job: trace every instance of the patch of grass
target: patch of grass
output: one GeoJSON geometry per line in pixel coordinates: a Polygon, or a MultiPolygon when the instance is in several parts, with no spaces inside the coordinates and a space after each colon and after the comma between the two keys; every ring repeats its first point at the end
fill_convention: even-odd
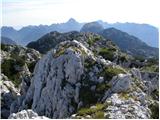
{"type": "Polygon", "coordinates": [[[106,67],[108,68],[104,69],[100,75],[105,77],[103,78],[106,80],[111,80],[113,76],[115,76],[121,73],[123,74],[127,73],[121,68],[117,67],[112,68],[114,67],[106,67]]]}
{"type": "Polygon", "coordinates": [[[130,97],[128,93],[126,92],[122,92],[119,94],[121,96],[119,97],[125,100],[128,100],[130,97]]]}
{"type": "Polygon", "coordinates": [[[103,110],[104,109],[106,105],[104,104],[98,103],[97,102],[96,107],[97,112],[99,110],[103,110]]]}
{"type": "Polygon", "coordinates": [[[54,55],[54,57],[59,57],[59,56],[64,54],[64,53],[67,48],[71,48],[73,50],[77,52],[79,52],[83,55],[85,56],[86,54],[86,52],[80,48],[76,48],[78,47],[68,45],[67,47],[67,45],[62,47],[57,51],[56,52],[54,55]]]}
{"type": "Polygon", "coordinates": [[[67,48],[63,48],[63,47],[57,51],[56,52],[54,55],[54,57],[60,57],[58,56],[63,55],[66,49],[67,48]]]}
{"type": "Polygon", "coordinates": [[[157,65],[149,65],[151,66],[146,66],[142,67],[141,71],[152,72],[159,72],[159,66],[157,65]]]}
{"type": "Polygon", "coordinates": [[[114,58],[114,52],[115,50],[107,48],[101,48],[100,47],[99,52],[98,54],[102,56],[104,59],[112,61],[114,60],[113,56],[114,58]]]}
{"type": "Polygon", "coordinates": [[[96,64],[96,61],[92,60],[88,58],[86,60],[85,58],[84,67],[88,69],[92,67],[96,64]]]}
{"type": "Polygon", "coordinates": [[[78,111],[78,115],[82,116],[89,115],[93,114],[95,111],[95,109],[87,108],[82,108],[78,111]]]}
{"type": "Polygon", "coordinates": [[[95,42],[100,40],[101,39],[100,36],[95,36],[97,37],[89,37],[88,41],[87,42],[89,45],[90,48],[95,42]]]}
{"type": "Polygon", "coordinates": [[[96,86],[96,90],[98,93],[102,93],[102,94],[111,87],[111,86],[103,82],[104,83],[101,83],[96,86]]]}
{"type": "Polygon", "coordinates": [[[95,106],[95,108],[82,108],[78,110],[77,114],[81,116],[83,116],[90,115],[94,117],[92,118],[98,118],[96,119],[100,118],[104,118],[104,114],[103,110],[105,109],[106,105],[105,104],[97,103],[95,106]]]}
{"type": "Polygon", "coordinates": [[[103,111],[100,111],[96,112],[93,118],[96,119],[105,119],[104,114],[104,112],[103,111]]]}

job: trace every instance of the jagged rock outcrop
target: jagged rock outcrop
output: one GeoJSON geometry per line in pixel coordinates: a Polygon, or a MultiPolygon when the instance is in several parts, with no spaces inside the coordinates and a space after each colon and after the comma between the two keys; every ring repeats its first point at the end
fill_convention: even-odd
{"type": "Polygon", "coordinates": [[[95,56],[90,50],[81,43],[75,40],[71,41],[67,41],[63,42],[58,45],[52,50],[47,53],[37,64],[34,71],[34,75],[31,81],[31,84],[26,94],[21,101],[22,102],[17,103],[19,107],[16,111],[20,111],[24,109],[31,109],[39,115],[43,115],[52,118],[97,118],[99,113],[102,118],[150,118],[151,114],[150,108],[151,100],[147,97],[147,93],[145,93],[146,87],[145,83],[142,79],[145,77],[141,77],[141,73],[133,69],[131,73],[127,70],[126,70],[112,62],[106,60],[99,56],[95,56]],[[93,109],[91,113],[82,113],[85,111],[84,108],[89,110],[93,109]],[[91,106],[97,104],[95,107],[91,106]],[[119,117],[114,115],[119,115],[119,117]]]}
{"type": "MultiPolygon", "coordinates": [[[[61,48],[54,52],[54,50],[49,52],[45,57],[40,60],[36,66],[34,73],[36,75],[32,78],[32,82],[25,99],[23,103],[23,106],[25,106],[29,104],[29,103],[32,104],[32,109],[41,115],[45,115],[54,118],[64,118],[66,117],[75,110],[71,104],[71,100],[72,98],[74,102],[76,98],[76,92],[78,88],[79,87],[75,85],[81,80],[81,77],[83,73],[83,59],[81,55],[81,51],[77,51],[77,52],[73,50],[75,48],[68,48],[66,49],[62,47],[63,48],[61,48]],[[30,102],[33,101],[33,103],[30,102]],[[62,56],[60,55],[63,54],[62,56]]],[[[72,42],[72,43],[68,45],[79,48],[82,48],[82,45],[75,42],[72,42]]],[[[81,49],[86,53],[87,53],[86,49],[81,49]]],[[[66,41],[65,46],[67,43],[66,41]]]]}
{"type": "MultiPolygon", "coordinates": [[[[100,74],[105,67],[110,66],[116,65],[110,62],[100,58],[95,58],[92,52],[85,47],[79,42],[72,40],[74,41],[68,41],[64,42],[59,45],[54,49],[46,54],[37,64],[34,71],[34,75],[31,81],[31,85],[27,92],[20,109],[32,109],[38,113],[39,115],[43,115],[47,116],[51,118],[64,118],[68,117],[73,113],[80,107],[88,103],[87,98],[82,95],[85,89],[89,89],[88,93],[87,93],[90,98],[94,95],[89,96],[92,92],[89,87],[95,88],[98,83],[100,85],[107,80],[99,80],[104,78],[96,76],[93,74],[100,74]]],[[[102,95],[98,92],[104,91],[100,89],[97,93],[97,95],[102,95]]],[[[98,100],[98,98],[95,98],[94,102],[98,100]]]]}
{"type": "Polygon", "coordinates": [[[131,78],[130,75],[123,74],[119,74],[118,76],[113,77],[113,78],[109,84],[111,85],[111,88],[113,92],[117,93],[127,91],[130,87],[131,82],[131,78]]]}
{"type": "Polygon", "coordinates": [[[8,80],[7,76],[6,76],[3,74],[1,74],[1,83],[0,87],[1,91],[0,90],[1,100],[1,117],[7,119],[10,114],[10,106],[14,100],[15,100],[18,95],[20,95],[19,91],[17,90],[12,82],[8,80]]]}
{"type": "Polygon", "coordinates": [[[119,62],[123,63],[121,62],[129,59],[125,56],[116,55],[118,50],[110,44],[106,44],[111,41],[98,40],[89,47],[88,43],[84,41],[80,42],[81,41],[72,40],[70,41],[66,41],[59,44],[45,55],[43,57],[36,65],[34,70],[32,79],[28,79],[24,80],[26,84],[21,88],[21,96],[18,96],[16,100],[11,104],[10,109],[10,113],[16,113],[20,116],[27,116],[29,119],[27,111],[21,112],[25,114],[18,114],[19,111],[31,109],[39,115],[37,116],[45,116],[51,118],[118,118],[147,118],[158,118],[156,117],[158,107],[156,106],[158,102],[158,88],[154,86],[156,89],[157,91],[153,90],[149,95],[148,92],[148,84],[145,84],[149,81],[152,81],[153,85],[157,82],[158,78],[158,74],[150,73],[145,72],[145,74],[137,69],[123,68],[115,63],[119,62]],[[93,53],[93,48],[97,49],[93,53]],[[112,57],[111,53],[114,53],[112,57]],[[104,46],[109,45],[106,47],[104,46]],[[156,94],[155,96],[154,91],[156,94]]]}
{"type": "Polygon", "coordinates": [[[151,72],[141,72],[139,69],[133,68],[131,71],[134,77],[143,81],[143,82],[147,88],[148,95],[149,94],[151,94],[154,90],[158,90],[159,88],[159,77],[158,73],[154,72],[155,73],[151,72]]]}
{"type": "Polygon", "coordinates": [[[20,101],[20,98],[21,100],[23,95],[24,97],[30,85],[32,73],[32,71],[30,70],[34,69],[34,64],[39,60],[41,56],[40,53],[35,50],[15,45],[7,45],[1,44],[1,67],[1,74],[2,84],[1,86],[2,90],[1,95],[3,99],[3,103],[5,103],[1,106],[2,114],[1,113],[2,118],[8,118],[10,111],[17,111],[17,106],[13,106],[14,101],[20,101]],[[18,93],[14,91],[17,90],[18,92],[18,93]]]}
{"type": "Polygon", "coordinates": [[[49,119],[47,117],[43,116],[38,116],[38,114],[31,110],[23,110],[19,112],[15,114],[16,113],[11,114],[9,117],[9,119],[49,119]]]}

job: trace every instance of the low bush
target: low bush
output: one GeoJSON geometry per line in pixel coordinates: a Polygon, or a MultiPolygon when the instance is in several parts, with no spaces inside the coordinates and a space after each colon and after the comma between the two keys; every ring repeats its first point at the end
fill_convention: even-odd
{"type": "Polygon", "coordinates": [[[105,48],[101,48],[100,47],[99,52],[98,54],[102,56],[104,59],[112,61],[114,60],[113,56],[114,58],[114,50],[113,49],[105,48]]]}
{"type": "Polygon", "coordinates": [[[99,75],[104,76],[104,79],[107,80],[111,80],[113,76],[115,76],[121,73],[123,74],[127,73],[121,68],[117,67],[112,68],[114,67],[107,67],[107,68],[103,70],[103,72],[99,75]]]}

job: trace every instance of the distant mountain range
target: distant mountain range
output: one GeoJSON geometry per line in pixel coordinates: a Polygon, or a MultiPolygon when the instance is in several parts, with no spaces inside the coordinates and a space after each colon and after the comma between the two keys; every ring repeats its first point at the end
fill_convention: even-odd
{"type": "MultiPolygon", "coordinates": [[[[2,36],[9,38],[15,41],[19,44],[23,45],[27,45],[29,42],[38,40],[40,38],[44,35],[52,31],[64,32],[75,31],[80,31],[82,27],[85,23],[80,23],[75,20],[76,19],[71,18],[65,23],[56,24],[48,25],[30,26],[23,27],[22,29],[18,30],[16,30],[12,27],[5,27],[5,26],[1,28],[2,36]]],[[[102,28],[108,28],[113,27],[117,29],[121,30],[128,33],[128,34],[133,35],[139,38],[144,42],[151,46],[156,47],[158,47],[158,37],[159,33],[157,28],[153,26],[146,24],[127,23],[118,23],[110,24],[106,22],[100,20],[96,22],[100,23],[102,26],[102,28]]]]}
{"type": "Polygon", "coordinates": [[[149,57],[155,56],[158,57],[158,53],[159,49],[154,47],[151,47],[144,42],[139,39],[136,37],[128,34],[128,33],[120,31],[120,30],[113,28],[107,28],[109,29],[105,29],[98,34],[102,35],[102,36],[107,39],[111,39],[120,49],[128,53],[129,54],[136,56],[140,56],[149,57]]]}
{"type": "Polygon", "coordinates": [[[1,43],[7,45],[16,45],[16,42],[10,39],[11,38],[3,37],[2,35],[1,39],[1,43]]]}

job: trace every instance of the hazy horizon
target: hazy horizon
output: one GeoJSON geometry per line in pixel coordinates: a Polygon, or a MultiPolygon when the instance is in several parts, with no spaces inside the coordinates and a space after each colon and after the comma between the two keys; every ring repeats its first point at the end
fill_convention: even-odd
{"type": "MultiPolygon", "coordinates": [[[[61,24],[61,23],[66,23],[69,19],[68,20],[60,23],[52,23],[52,24],[37,24],[37,25],[25,25],[25,26],[2,26],[2,27],[13,27],[15,30],[19,30],[22,29],[23,27],[27,27],[27,26],[40,26],[40,25],[48,25],[48,26],[53,24],[61,24]]],[[[135,22],[118,22],[119,21],[112,23],[105,21],[102,20],[104,22],[108,23],[108,24],[115,24],[115,23],[135,23],[135,24],[147,24],[147,25],[150,25],[157,28],[158,29],[158,26],[156,26],[148,23],[135,23],[135,22]]],[[[87,22],[84,21],[84,22],[80,22],[76,20],[75,18],[72,18],[75,19],[76,21],[80,23],[94,22],[94,21],[87,21],[87,22]]],[[[95,21],[98,21],[98,20],[95,20],[95,21]]],[[[101,19],[100,19],[101,20],[101,19]]]]}
{"type": "Polygon", "coordinates": [[[123,23],[127,22],[132,23],[144,24],[148,24],[156,27],[159,28],[159,19],[157,16],[157,12],[159,9],[159,1],[157,0],[123,0],[118,1],[116,0],[2,0],[1,7],[2,5],[2,26],[11,26],[16,29],[19,29],[26,26],[31,25],[50,25],[56,23],[63,23],[67,22],[70,18],[74,18],[77,21],[81,23],[84,22],[90,22],[100,20],[110,23],[114,23],[118,22],[123,23]]]}

